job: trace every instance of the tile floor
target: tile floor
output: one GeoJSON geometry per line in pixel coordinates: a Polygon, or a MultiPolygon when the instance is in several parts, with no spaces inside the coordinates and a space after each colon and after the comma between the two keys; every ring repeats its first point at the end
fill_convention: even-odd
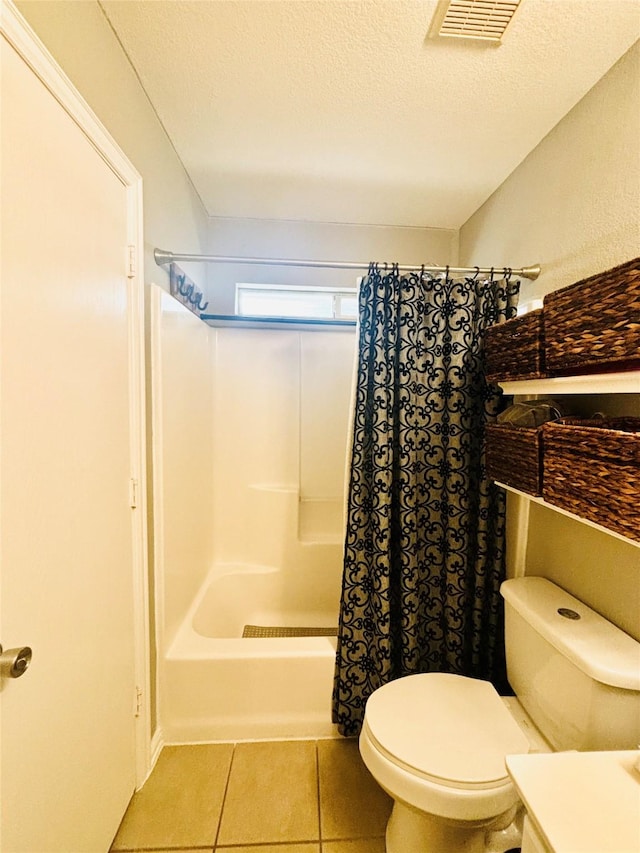
{"type": "Polygon", "coordinates": [[[134,795],[111,849],[115,851],[179,851],[183,853],[347,853],[384,853],[384,831],[393,802],[378,786],[361,762],[356,739],[266,742],[165,747],[145,787],[134,795]]]}

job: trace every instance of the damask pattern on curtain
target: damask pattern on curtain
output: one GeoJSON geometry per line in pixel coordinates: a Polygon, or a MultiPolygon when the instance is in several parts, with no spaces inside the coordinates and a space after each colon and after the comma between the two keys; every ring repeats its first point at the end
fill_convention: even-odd
{"type": "Polygon", "coordinates": [[[505,683],[502,612],[499,588],[504,572],[504,495],[485,476],[483,452],[484,425],[494,420],[502,398],[498,389],[485,381],[482,362],[482,338],[487,326],[515,316],[520,285],[505,274],[495,281],[477,276],[459,280],[422,272],[401,276],[395,266],[387,270],[372,264],[360,290],[358,365],[340,619],[333,696],[333,719],[344,736],[360,732],[367,696],[387,681],[408,674],[433,671],[452,672],[491,680],[499,688],[505,683]]]}

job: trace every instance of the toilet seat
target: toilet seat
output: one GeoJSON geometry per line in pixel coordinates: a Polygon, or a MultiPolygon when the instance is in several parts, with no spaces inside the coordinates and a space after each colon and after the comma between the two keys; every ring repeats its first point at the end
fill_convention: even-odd
{"type": "Polygon", "coordinates": [[[502,790],[510,784],[505,762],[505,755],[529,753],[529,741],[508,711],[503,701],[489,682],[446,673],[430,673],[404,677],[388,683],[374,692],[368,700],[365,715],[366,737],[385,759],[404,771],[442,788],[476,791],[502,790]]]}

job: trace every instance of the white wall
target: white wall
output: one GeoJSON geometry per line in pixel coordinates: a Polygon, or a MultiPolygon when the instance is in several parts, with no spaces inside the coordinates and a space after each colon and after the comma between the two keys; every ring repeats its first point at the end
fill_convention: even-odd
{"type": "MultiPolygon", "coordinates": [[[[125,54],[98,3],[93,0],[74,2],[67,0],[17,0],[17,7],[112,136],[143,177],[145,260],[145,279],[168,288],[168,274],[153,262],[153,249],[157,247],[170,250],[196,253],[206,251],[208,220],[201,202],[125,54]]],[[[198,282],[206,276],[198,264],[184,267],[198,282]]]]}
{"type": "MultiPolygon", "coordinates": [[[[297,221],[218,218],[210,218],[209,249],[210,254],[270,258],[287,258],[370,263],[370,261],[444,265],[457,263],[457,232],[453,230],[297,221]]],[[[207,311],[224,314],[234,313],[234,290],[236,282],[288,284],[336,287],[354,287],[359,271],[325,269],[321,270],[291,267],[211,264],[208,271],[208,295],[211,303],[207,311]]]]}
{"type": "MultiPolygon", "coordinates": [[[[640,255],[640,45],[635,45],[538,146],[460,231],[460,264],[521,266],[540,262],[543,272],[537,282],[523,285],[522,298],[539,296],[640,255]]],[[[563,517],[546,508],[533,505],[531,510],[526,569],[532,574],[549,577],[640,640],[640,550],[563,517]]],[[[639,395],[621,395],[615,399],[579,400],[583,410],[604,408],[640,415],[639,395]]],[[[516,529],[508,524],[509,554],[513,553],[516,529]]],[[[517,501],[509,498],[509,517],[514,521],[517,501]]]]}
{"type": "Polygon", "coordinates": [[[640,46],[638,42],[612,69],[541,142],[503,184],[460,230],[460,262],[464,264],[520,266],[541,263],[542,273],[537,282],[524,285],[523,298],[539,296],[636,257],[640,252],[640,46]]]}

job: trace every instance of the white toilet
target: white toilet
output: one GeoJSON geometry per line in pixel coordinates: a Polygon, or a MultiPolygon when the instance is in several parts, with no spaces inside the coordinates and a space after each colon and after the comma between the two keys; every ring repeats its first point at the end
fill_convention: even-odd
{"type": "Polygon", "coordinates": [[[395,801],[386,832],[386,853],[483,853],[511,847],[518,838],[513,823],[520,804],[505,767],[505,755],[534,751],[635,749],[640,741],[640,644],[554,584],[542,578],[528,577],[505,581],[500,589],[505,601],[505,635],[508,679],[517,697],[501,698],[490,683],[453,674],[433,673],[409,676],[392,681],[375,691],[368,700],[360,740],[361,757],[378,783],[395,801]]]}

